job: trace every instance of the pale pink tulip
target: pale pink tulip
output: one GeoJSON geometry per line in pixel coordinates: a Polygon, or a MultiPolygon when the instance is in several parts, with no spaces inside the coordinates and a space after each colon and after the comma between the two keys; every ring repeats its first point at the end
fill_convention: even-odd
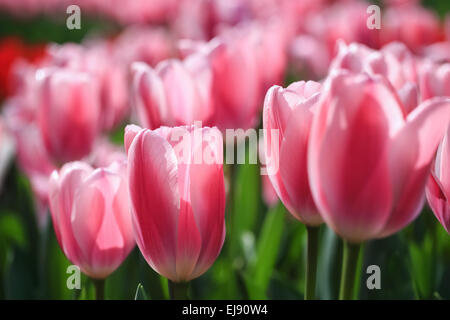
{"type": "Polygon", "coordinates": [[[332,75],[325,83],[312,124],[308,156],[308,173],[313,197],[325,222],[337,233],[346,240],[353,242],[361,242],[369,239],[386,237],[400,230],[417,217],[423,205],[425,185],[429,174],[430,165],[438,145],[450,121],[450,99],[437,98],[424,102],[406,116],[395,92],[382,78],[370,76],[366,74],[354,74],[342,71],[332,75]]]}
{"type": "Polygon", "coordinates": [[[56,235],[61,248],[66,256],[71,262],[80,267],[81,271],[90,277],[98,279],[106,278],[122,263],[134,246],[134,241],[131,216],[129,210],[128,192],[125,162],[115,162],[108,167],[95,169],[83,162],[72,162],[64,165],[59,172],[55,171],[51,174],[49,198],[51,214],[56,235]]]}
{"type": "Polygon", "coordinates": [[[332,70],[344,69],[356,73],[360,73],[364,72],[373,75],[379,75],[384,77],[397,91],[398,96],[402,102],[405,114],[411,112],[419,104],[419,94],[418,77],[420,63],[416,57],[408,50],[404,44],[396,42],[391,43],[385,46],[380,50],[373,50],[361,44],[353,43],[349,45],[339,42],[339,50],[337,55],[332,62],[330,68],[332,70]]]}
{"type": "Polygon", "coordinates": [[[159,273],[173,281],[188,281],[199,276],[208,270],[218,256],[224,241],[225,233],[224,213],[225,203],[224,179],[222,165],[222,155],[223,143],[221,133],[215,128],[177,127],[173,128],[163,127],[153,131],[135,126],[127,126],[125,133],[125,147],[128,152],[129,190],[136,241],[143,255],[151,267],[159,273]]]}
{"type": "Polygon", "coordinates": [[[95,138],[99,129],[100,103],[99,88],[98,83],[89,74],[65,69],[52,68],[38,70],[37,76],[40,82],[40,94],[38,115],[38,119],[42,137],[46,148],[48,152],[55,161],[62,163],[73,160],[78,160],[90,153],[95,138]]]}
{"type": "Polygon", "coordinates": [[[416,58],[408,49],[404,44],[397,42],[390,43],[379,50],[375,50],[358,43],[352,43],[348,45],[342,42],[338,42],[338,53],[331,64],[331,69],[344,69],[356,73],[366,72],[372,75],[382,75],[390,82],[395,89],[400,90],[408,83],[418,83],[418,62],[416,58]]]}
{"type": "Polygon", "coordinates": [[[443,96],[450,97],[450,63],[440,65],[432,63],[428,63],[423,65],[421,72],[420,82],[420,86],[422,97],[424,100],[429,98],[443,96]]]}
{"type": "Polygon", "coordinates": [[[432,44],[424,48],[423,52],[423,56],[428,59],[436,63],[450,63],[450,41],[448,40],[449,41],[444,41],[432,44]]]}
{"type": "Polygon", "coordinates": [[[285,89],[275,85],[268,91],[264,104],[263,120],[266,145],[265,149],[266,167],[273,186],[280,199],[293,216],[307,225],[316,226],[323,222],[314,202],[308,181],[307,154],[309,146],[309,138],[314,109],[319,99],[321,84],[311,81],[307,82],[301,81],[292,84],[285,89]]]}
{"type": "Polygon", "coordinates": [[[183,61],[175,60],[167,60],[162,62],[154,69],[143,63],[133,63],[134,75],[132,89],[133,100],[136,108],[139,119],[142,125],[151,129],[155,129],[163,125],[173,126],[180,125],[189,125],[197,121],[207,122],[213,113],[211,98],[212,72],[208,59],[203,54],[192,54],[183,61]]]}
{"type": "Polygon", "coordinates": [[[426,194],[428,202],[436,217],[448,233],[450,233],[450,126],[438,149],[434,165],[432,167],[430,178],[429,178],[426,190],[426,194]]]}

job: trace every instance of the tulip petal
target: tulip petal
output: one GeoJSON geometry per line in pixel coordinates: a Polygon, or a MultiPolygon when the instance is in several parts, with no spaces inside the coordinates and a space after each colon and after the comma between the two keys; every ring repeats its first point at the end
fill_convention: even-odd
{"type": "Polygon", "coordinates": [[[203,156],[203,163],[192,163],[189,168],[190,180],[190,200],[197,225],[201,235],[201,252],[191,278],[197,277],[204,273],[212,264],[217,257],[223,245],[225,228],[224,218],[225,206],[225,197],[224,180],[222,164],[223,154],[223,145],[221,133],[217,128],[203,128],[198,130],[202,135],[203,139],[200,141],[195,140],[193,153],[202,152],[203,156]],[[205,158],[209,155],[212,158],[205,158]]]}
{"type": "Polygon", "coordinates": [[[136,136],[142,129],[142,128],[136,125],[128,125],[125,127],[124,140],[124,145],[127,155],[128,153],[128,151],[133,141],[136,136]]]}
{"type": "Polygon", "coordinates": [[[160,126],[164,123],[169,124],[172,118],[172,116],[168,107],[163,81],[153,69],[144,63],[134,63],[132,66],[134,73],[132,88],[133,88],[133,97],[139,119],[143,126],[152,129],[158,128],[160,126]]]}
{"type": "Polygon", "coordinates": [[[408,224],[417,217],[423,205],[424,197],[424,188],[427,180],[432,159],[434,156],[439,143],[444,135],[450,121],[450,99],[444,98],[434,98],[427,101],[419,106],[408,115],[407,122],[403,129],[397,134],[393,141],[391,148],[391,173],[394,189],[395,207],[381,235],[383,237],[394,233],[408,224]]]}
{"type": "Polygon", "coordinates": [[[430,206],[434,213],[436,217],[448,233],[450,233],[450,204],[446,196],[443,191],[443,189],[436,178],[433,174],[431,174],[428,181],[426,191],[426,195],[430,206]]]}
{"type": "Polygon", "coordinates": [[[371,238],[379,232],[388,218],[392,201],[388,159],[386,153],[390,137],[403,125],[403,115],[395,95],[383,81],[373,79],[363,75],[351,75],[343,72],[332,77],[324,94],[324,98],[319,104],[319,113],[314,120],[310,142],[312,146],[308,161],[310,182],[316,202],[324,219],[338,234],[351,241],[361,241],[371,238]]]}
{"type": "Polygon", "coordinates": [[[317,225],[323,222],[319,214],[312,197],[308,179],[307,164],[307,155],[309,134],[313,115],[307,106],[299,106],[293,112],[286,128],[285,137],[280,150],[280,162],[282,165],[280,169],[280,177],[283,182],[287,195],[281,199],[286,206],[295,217],[307,225],[317,225]]]}
{"type": "Polygon", "coordinates": [[[176,279],[175,265],[176,261],[176,247],[177,223],[180,205],[180,197],[178,189],[178,171],[177,160],[174,150],[166,140],[157,134],[148,130],[142,130],[135,138],[130,147],[128,155],[129,175],[129,184],[131,203],[133,214],[133,223],[139,248],[150,265],[161,274],[171,279],[176,279]]]}
{"type": "Polygon", "coordinates": [[[71,216],[75,195],[81,182],[93,171],[91,167],[81,162],[73,162],[63,166],[59,174],[55,170],[52,174],[49,184],[49,201],[51,214],[56,235],[61,248],[66,256],[75,264],[80,264],[82,258],[80,248],[75,238],[71,223],[71,216]]]}

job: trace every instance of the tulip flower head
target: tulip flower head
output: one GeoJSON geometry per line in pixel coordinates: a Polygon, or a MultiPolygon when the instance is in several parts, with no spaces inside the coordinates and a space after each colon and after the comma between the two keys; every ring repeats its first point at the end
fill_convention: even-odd
{"type": "Polygon", "coordinates": [[[176,125],[190,125],[197,121],[207,121],[212,114],[211,91],[212,72],[206,57],[200,54],[194,54],[187,58],[182,62],[178,60],[170,60],[162,62],[154,69],[142,62],[133,64],[134,75],[133,84],[133,96],[134,102],[140,122],[146,127],[155,129],[163,125],[173,126],[176,125]]]}
{"type": "Polygon", "coordinates": [[[104,279],[109,275],[122,263],[134,246],[134,240],[129,206],[125,162],[114,162],[109,167],[94,169],[84,162],[72,162],[64,165],[59,172],[54,170],[50,179],[49,196],[50,208],[54,227],[57,239],[65,255],[71,262],[80,267],[81,271],[90,277],[98,279],[104,279]]]}
{"type": "Polygon", "coordinates": [[[450,121],[450,98],[437,98],[426,101],[407,114],[394,90],[386,82],[384,78],[362,74],[354,74],[341,71],[334,74],[327,80],[317,107],[317,113],[313,120],[308,153],[308,171],[313,197],[325,222],[342,237],[351,242],[361,242],[369,239],[386,237],[400,230],[417,217],[423,205],[425,185],[428,177],[430,166],[438,145],[450,121]]]}
{"type": "Polygon", "coordinates": [[[45,146],[50,156],[57,162],[62,163],[80,159],[90,153],[93,143],[98,132],[100,112],[100,100],[98,84],[88,73],[56,68],[50,68],[48,69],[42,69],[37,72],[37,77],[40,82],[40,102],[38,114],[38,120],[41,133],[45,146]]]}
{"type": "Polygon", "coordinates": [[[136,241],[141,252],[151,267],[160,274],[175,282],[189,281],[201,275],[213,264],[221,249],[225,235],[224,211],[225,205],[225,192],[222,165],[223,158],[222,153],[223,143],[221,133],[215,128],[176,127],[174,128],[162,127],[154,131],[131,125],[125,128],[125,144],[128,154],[129,190],[136,241]]]}
{"type": "Polygon", "coordinates": [[[313,81],[292,83],[287,89],[275,85],[268,91],[264,104],[263,122],[265,131],[266,151],[265,155],[269,177],[277,194],[291,214],[296,218],[307,225],[315,226],[321,224],[323,220],[319,214],[313,199],[308,181],[307,156],[311,124],[315,107],[319,98],[321,85],[313,81]],[[278,140],[273,139],[272,130],[278,130],[278,140]]]}

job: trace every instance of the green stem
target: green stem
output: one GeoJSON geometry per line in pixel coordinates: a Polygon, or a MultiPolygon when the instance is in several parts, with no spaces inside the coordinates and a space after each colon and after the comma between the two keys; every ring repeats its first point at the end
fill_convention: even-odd
{"type": "Polygon", "coordinates": [[[95,289],[95,296],[96,300],[104,300],[105,298],[104,293],[105,283],[105,279],[92,279],[95,289]]]}
{"type": "Polygon", "coordinates": [[[360,252],[361,244],[357,243],[358,244],[347,242],[349,241],[344,240],[343,257],[342,269],[341,278],[339,298],[341,300],[352,300],[354,297],[354,292],[356,276],[357,272],[356,271],[359,253],[360,252]]]}
{"type": "Polygon", "coordinates": [[[169,293],[171,300],[188,300],[189,298],[188,296],[189,282],[174,282],[168,279],[169,293]]]}
{"type": "Polygon", "coordinates": [[[311,300],[315,299],[316,279],[317,269],[318,247],[319,231],[319,227],[306,226],[307,232],[307,252],[306,275],[306,285],[304,297],[305,300],[311,300]]]}

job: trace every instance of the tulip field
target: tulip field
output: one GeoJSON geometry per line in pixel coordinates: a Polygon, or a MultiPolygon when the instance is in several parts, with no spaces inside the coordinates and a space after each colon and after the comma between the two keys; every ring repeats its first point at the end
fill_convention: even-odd
{"type": "MultiPolygon", "coordinates": [[[[126,0],[0,0],[0,300],[450,300],[450,0],[126,0]]],[[[234,316],[268,313],[267,305],[229,305],[226,310],[185,304],[182,315],[214,315],[215,311],[234,316]]]]}

